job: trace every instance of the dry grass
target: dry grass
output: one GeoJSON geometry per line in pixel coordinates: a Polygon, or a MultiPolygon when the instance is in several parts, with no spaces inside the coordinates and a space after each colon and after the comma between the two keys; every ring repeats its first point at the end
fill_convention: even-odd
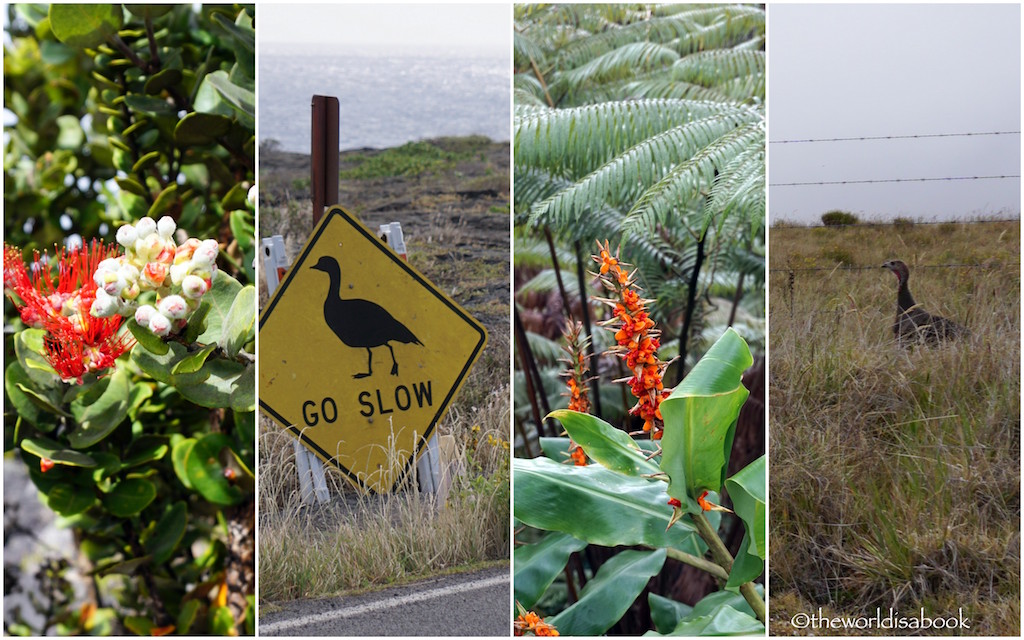
{"type": "Polygon", "coordinates": [[[774,228],[770,230],[770,345],[771,577],[773,634],[794,633],[787,621],[792,614],[814,612],[821,605],[838,615],[873,615],[876,607],[943,615],[962,607],[973,622],[968,634],[1018,635],[1020,622],[1020,477],[1020,299],[1019,224],[1013,223],[909,225],[835,229],[774,228]],[[922,307],[968,325],[972,333],[967,340],[932,348],[899,349],[890,332],[895,316],[895,279],[879,265],[890,257],[904,260],[911,268],[910,287],[922,307]],[[983,264],[972,268],[923,268],[923,265],[983,264]],[[835,269],[837,260],[860,269],[835,269]]]}

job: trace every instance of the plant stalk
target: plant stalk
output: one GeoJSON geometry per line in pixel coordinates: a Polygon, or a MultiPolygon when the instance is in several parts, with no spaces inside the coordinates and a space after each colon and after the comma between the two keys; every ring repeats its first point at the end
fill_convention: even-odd
{"type": "MultiPolygon", "coordinates": [[[[698,514],[690,514],[696,526],[698,533],[708,546],[715,563],[725,570],[727,580],[733,564],[733,558],[727,548],[702,512],[698,514]]],[[[764,600],[758,595],[752,582],[747,582],[740,586],[740,593],[751,607],[757,617],[763,624],[767,624],[766,619],[766,606],[764,600]]]]}
{"type": "Polygon", "coordinates": [[[591,324],[589,300],[586,291],[585,272],[580,241],[576,239],[574,246],[576,254],[578,283],[581,305],[582,320],[586,334],[590,338],[588,342],[588,353],[591,364],[591,371],[595,374],[590,377],[591,391],[591,402],[596,416],[602,416],[598,369],[598,364],[591,324]]]}
{"type": "Polygon", "coordinates": [[[728,574],[722,567],[715,563],[705,559],[674,548],[668,547],[666,550],[667,557],[702,570],[723,581],[728,580],[728,574]]]}

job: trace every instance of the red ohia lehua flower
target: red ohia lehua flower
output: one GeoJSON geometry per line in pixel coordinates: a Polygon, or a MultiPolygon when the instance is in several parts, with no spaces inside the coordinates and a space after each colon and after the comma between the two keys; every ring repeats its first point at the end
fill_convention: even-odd
{"type": "Polygon", "coordinates": [[[98,319],[89,312],[96,296],[96,286],[93,276],[100,262],[117,254],[116,246],[94,241],[89,246],[70,250],[62,249],[56,254],[57,278],[52,277],[49,256],[33,252],[32,274],[27,267],[18,248],[5,245],[3,267],[5,292],[19,311],[22,320],[27,326],[45,329],[44,347],[48,361],[64,381],[81,383],[85,373],[102,371],[113,366],[116,359],[131,346],[131,338],[117,334],[123,319],[118,315],[98,319]]]}
{"type": "Polygon", "coordinates": [[[600,300],[613,307],[613,318],[601,323],[615,332],[616,346],[611,348],[608,352],[618,354],[625,362],[633,375],[625,380],[638,402],[629,412],[644,420],[643,431],[651,433],[651,438],[657,440],[662,436],[664,424],[660,408],[661,401],[670,395],[670,390],[663,388],[663,373],[668,364],[659,360],[656,353],[660,345],[660,332],[648,314],[646,305],[651,301],[640,298],[633,276],[622,266],[630,266],[620,262],[617,254],[613,257],[610,252],[609,244],[606,240],[603,245],[598,241],[600,254],[592,257],[600,266],[600,279],[605,288],[614,294],[614,298],[600,300]]]}

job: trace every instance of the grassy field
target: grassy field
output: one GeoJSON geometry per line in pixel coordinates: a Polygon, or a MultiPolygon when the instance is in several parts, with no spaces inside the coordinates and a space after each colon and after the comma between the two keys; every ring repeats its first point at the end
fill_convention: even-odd
{"type": "Polygon", "coordinates": [[[797,613],[853,616],[874,615],[876,607],[895,609],[905,616],[957,616],[959,606],[972,625],[957,632],[966,635],[1019,635],[1020,626],[1020,223],[904,224],[828,228],[774,227],[770,229],[769,379],[770,389],[770,606],[772,635],[798,634],[789,621],[797,613]],[[921,307],[969,326],[970,338],[941,346],[901,349],[894,344],[892,328],[896,312],[896,279],[879,265],[895,257],[910,265],[910,289],[921,307]]]}
{"type": "MultiPolygon", "coordinates": [[[[259,487],[259,591],[262,607],[277,601],[366,590],[432,575],[509,561],[510,482],[508,432],[509,418],[509,212],[508,143],[493,143],[479,136],[412,143],[395,149],[346,151],[341,158],[340,201],[371,229],[383,222],[401,221],[411,263],[484,324],[489,334],[487,346],[437,431],[455,436],[454,464],[461,470],[444,505],[411,490],[387,498],[358,495],[339,475],[327,473],[332,500],[328,506],[302,506],[291,438],[261,413],[259,487]]],[[[309,156],[272,150],[260,156],[260,236],[283,234],[289,255],[294,258],[312,227],[308,196],[309,156]]],[[[260,284],[261,308],[268,300],[265,283],[260,284]]]]}

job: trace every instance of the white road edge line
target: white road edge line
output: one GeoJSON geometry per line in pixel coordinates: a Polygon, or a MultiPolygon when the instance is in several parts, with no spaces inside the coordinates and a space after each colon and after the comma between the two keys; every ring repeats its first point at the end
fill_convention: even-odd
{"type": "Polygon", "coordinates": [[[403,596],[396,597],[356,606],[317,614],[300,618],[258,625],[258,635],[270,635],[298,627],[321,623],[329,620],[347,618],[379,610],[390,609],[403,604],[409,604],[509,582],[509,576],[505,575],[481,579],[403,596]]]}

